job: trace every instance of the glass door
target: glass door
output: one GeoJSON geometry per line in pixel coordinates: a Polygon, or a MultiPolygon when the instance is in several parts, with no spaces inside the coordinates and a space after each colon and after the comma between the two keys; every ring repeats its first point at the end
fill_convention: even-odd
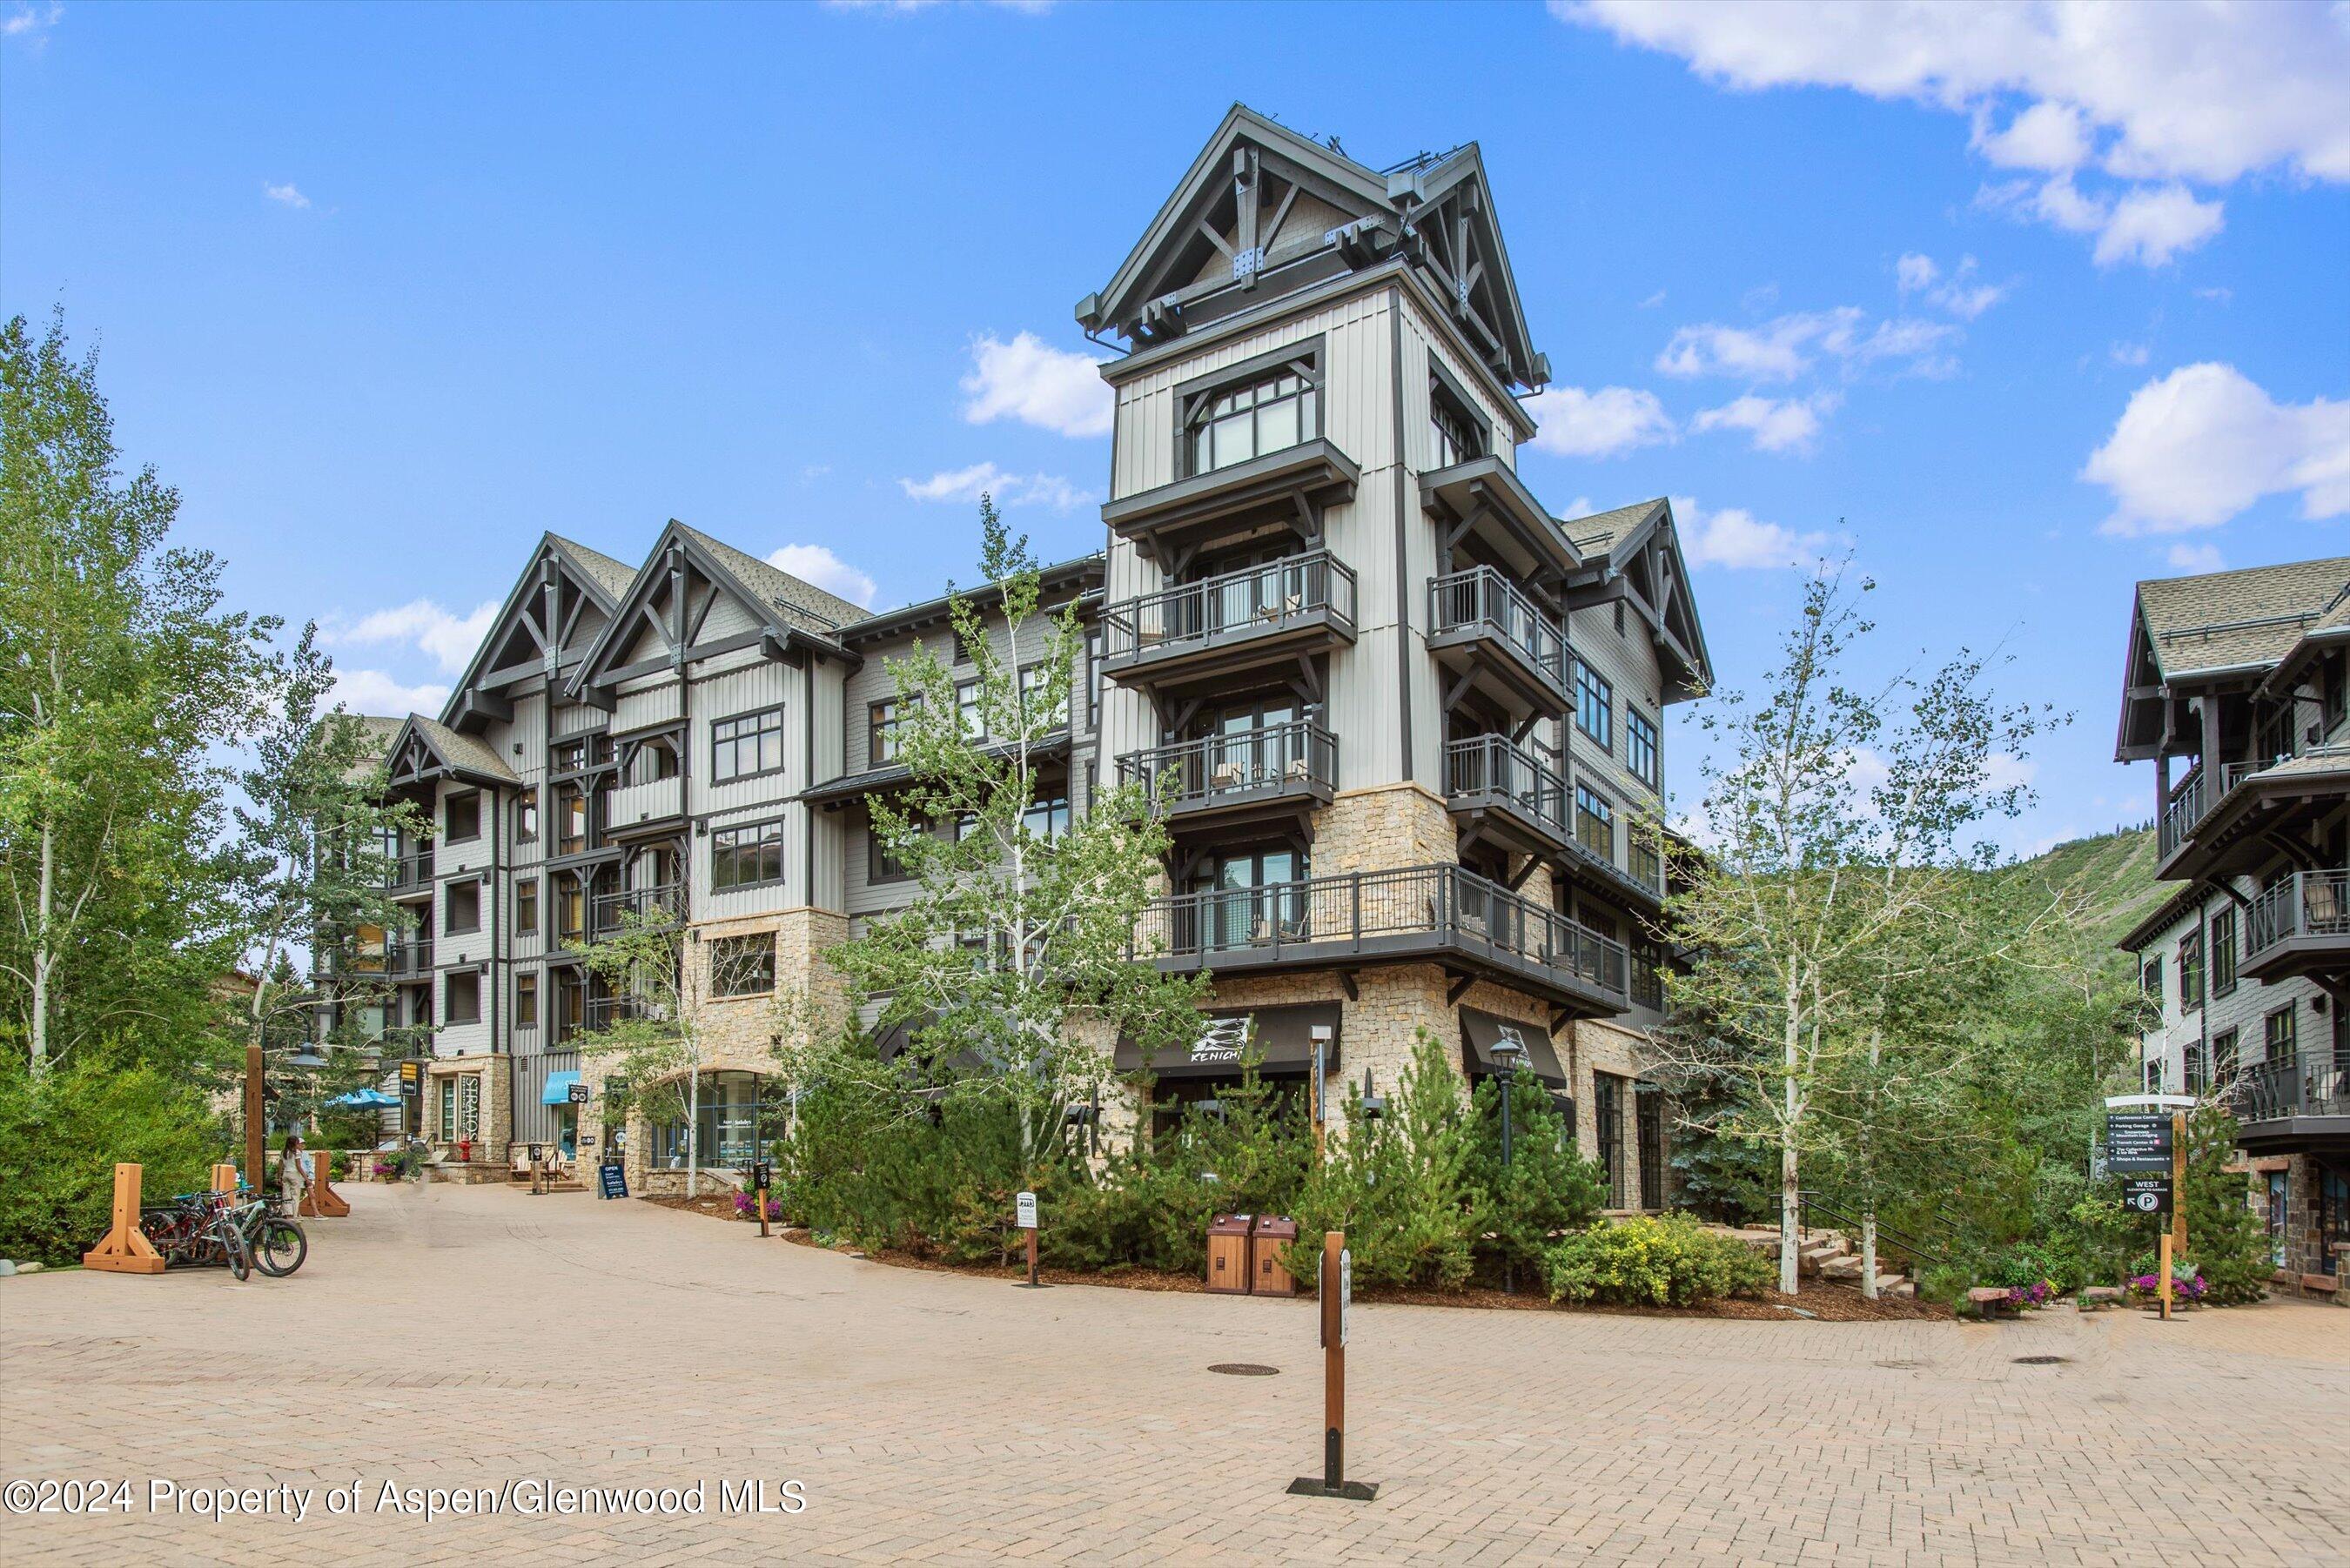
{"type": "Polygon", "coordinates": [[[1294,885],[1303,874],[1302,857],[1291,848],[1268,848],[1222,856],[1194,885],[1203,895],[1202,944],[1220,950],[1303,940],[1303,892],[1294,885]]]}

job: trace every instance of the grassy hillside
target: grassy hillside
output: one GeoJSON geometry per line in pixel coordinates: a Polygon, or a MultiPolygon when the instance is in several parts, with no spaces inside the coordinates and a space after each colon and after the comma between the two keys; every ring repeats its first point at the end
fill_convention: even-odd
{"type": "Polygon", "coordinates": [[[2156,881],[2154,872],[2157,856],[2154,831],[2151,826],[2072,841],[2014,867],[2010,874],[2037,879],[2052,887],[2076,890],[2088,899],[2081,935],[2091,950],[2111,951],[2114,943],[2178,889],[2178,884],[2156,881]]]}

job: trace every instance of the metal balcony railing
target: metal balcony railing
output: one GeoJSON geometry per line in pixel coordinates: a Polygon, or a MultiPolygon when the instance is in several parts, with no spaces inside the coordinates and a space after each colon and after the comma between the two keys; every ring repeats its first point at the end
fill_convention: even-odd
{"type": "Polygon", "coordinates": [[[434,967],[434,946],[432,938],[426,937],[389,944],[385,955],[385,971],[395,976],[413,977],[430,974],[434,967]]]}
{"type": "Polygon", "coordinates": [[[2350,938],[2350,871],[2295,872],[2262,892],[2252,902],[2245,920],[2246,957],[2255,957],[2266,950],[2291,940],[2304,937],[2350,938]]]}
{"type": "Polygon", "coordinates": [[[1293,948],[1300,961],[1352,952],[1458,951],[1485,957],[1628,1003],[1628,961],[1625,946],[1455,865],[1435,865],[1350,874],[1255,887],[1206,890],[1154,900],[1137,921],[1135,952],[1171,967],[1217,968],[1245,957],[1249,962],[1277,961],[1293,948]]]}
{"type": "Polygon", "coordinates": [[[594,933],[600,938],[622,930],[626,916],[634,915],[638,924],[662,927],[677,924],[684,919],[685,891],[681,884],[671,883],[598,895],[593,901],[594,933]]]}
{"type": "Polygon", "coordinates": [[[1250,793],[1330,792],[1336,789],[1337,740],[1326,727],[1306,721],[1293,721],[1121,754],[1118,764],[1121,783],[1139,783],[1159,809],[1182,809],[1250,793]]]}
{"type": "Polygon", "coordinates": [[[1447,796],[1457,801],[1466,797],[1501,798],[1520,814],[1551,829],[1560,839],[1566,836],[1566,793],[1565,780],[1502,734],[1485,734],[1449,742],[1445,753],[1445,785],[1447,796]]]}
{"type": "Polygon", "coordinates": [[[2207,775],[2200,764],[2174,788],[2163,810],[2158,828],[2158,851],[2166,857],[2182,844],[2206,814],[2207,775]]]}
{"type": "Polygon", "coordinates": [[[1109,606],[1103,614],[1104,661],[1111,662],[1237,641],[1310,620],[1336,621],[1351,636],[1356,615],[1357,580],[1354,572],[1327,551],[1316,551],[1172,587],[1109,606]]]}
{"type": "Polygon", "coordinates": [[[1515,649],[1521,659],[1564,692],[1566,682],[1566,641],[1561,628],[1505,576],[1492,566],[1481,566],[1430,579],[1430,630],[1432,636],[1462,631],[1493,636],[1515,649]]]}
{"type": "Polygon", "coordinates": [[[2295,1054],[2259,1064],[2242,1071],[2236,1079],[2229,1101],[2240,1124],[2275,1121],[2297,1116],[2350,1116],[2350,1060],[2336,1056],[2295,1054]]]}
{"type": "Polygon", "coordinates": [[[640,998],[603,996],[588,998],[583,1004],[582,1027],[588,1031],[598,1032],[608,1029],[617,1023],[665,1015],[661,1008],[640,998]]]}
{"type": "Polygon", "coordinates": [[[433,854],[429,850],[425,850],[394,857],[387,880],[390,889],[396,892],[429,888],[432,884],[434,870],[433,854]]]}

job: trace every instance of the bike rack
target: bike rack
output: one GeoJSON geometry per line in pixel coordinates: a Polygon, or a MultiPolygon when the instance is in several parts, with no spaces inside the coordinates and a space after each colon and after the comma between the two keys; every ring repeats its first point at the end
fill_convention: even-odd
{"type": "Polygon", "coordinates": [[[142,1167],[138,1163],[120,1162],[115,1166],[112,1223],[106,1236],[82,1258],[85,1269],[141,1274],[161,1274],[167,1263],[141,1231],[140,1223],[142,1167]]]}

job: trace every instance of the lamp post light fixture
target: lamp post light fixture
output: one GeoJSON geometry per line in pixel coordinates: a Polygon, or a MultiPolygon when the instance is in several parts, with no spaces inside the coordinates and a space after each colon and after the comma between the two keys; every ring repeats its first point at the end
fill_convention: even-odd
{"type": "MultiPolygon", "coordinates": [[[[1495,1075],[1501,1085],[1501,1158],[1505,1192],[1513,1157],[1513,1107],[1514,1078],[1527,1054],[1525,1047],[1513,1033],[1504,1033],[1491,1051],[1495,1063],[1495,1075]]],[[[1504,1262],[1504,1292],[1514,1293],[1514,1262],[1505,1253],[1504,1262]]]]}

